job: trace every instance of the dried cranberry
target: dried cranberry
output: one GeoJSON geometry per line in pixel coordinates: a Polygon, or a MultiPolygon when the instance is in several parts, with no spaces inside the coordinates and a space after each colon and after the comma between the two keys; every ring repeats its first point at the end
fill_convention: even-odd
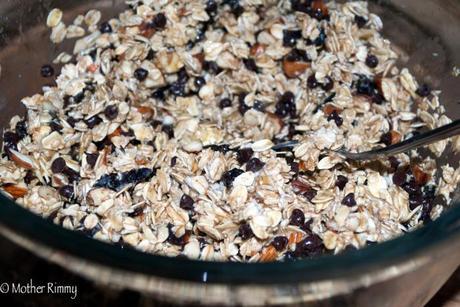
{"type": "Polygon", "coordinates": [[[348,182],[348,178],[342,175],[338,175],[336,180],[335,185],[337,187],[341,190],[343,190],[345,186],[348,182]]]}
{"type": "Polygon", "coordinates": [[[40,73],[42,77],[46,78],[50,77],[54,75],[54,69],[51,65],[45,64],[47,65],[43,65],[40,70],[40,73]]]}
{"type": "Polygon", "coordinates": [[[300,227],[305,223],[305,217],[303,212],[299,209],[294,209],[291,214],[289,222],[290,225],[292,225],[300,227]]]}
{"type": "Polygon", "coordinates": [[[232,186],[234,179],[243,173],[245,172],[241,169],[235,168],[232,169],[226,172],[222,175],[221,180],[227,188],[230,188],[232,186]]]}
{"type": "Polygon", "coordinates": [[[422,84],[416,91],[417,95],[421,96],[422,97],[426,97],[430,95],[431,91],[430,87],[426,84],[422,84]]]}
{"type": "Polygon", "coordinates": [[[375,55],[369,54],[368,54],[365,61],[366,65],[371,68],[375,68],[377,67],[379,62],[377,57],[375,55]]]}
{"type": "Polygon", "coordinates": [[[302,38],[302,31],[300,30],[283,30],[283,46],[286,47],[294,47],[296,44],[298,39],[302,38]]]}
{"type": "Polygon", "coordinates": [[[349,193],[343,198],[342,203],[344,205],[350,207],[356,206],[356,202],[354,193],[349,193]]]}
{"type": "Polygon", "coordinates": [[[65,161],[62,157],[58,157],[52,162],[51,167],[52,172],[56,174],[61,173],[64,171],[67,166],[65,161]]]}
{"type": "Polygon", "coordinates": [[[253,154],[254,153],[252,149],[250,148],[244,148],[237,151],[237,159],[240,164],[243,164],[249,161],[253,154]]]}
{"type": "Polygon", "coordinates": [[[145,69],[141,68],[137,68],[134,72],[134,76],[137,80],[142,81],[143,81],[147,78],[148,74],[148,71],[145,69]]]}
{"type": "Polygon", "coordinates": [[[246,171],[249,171],[256,172],[260,170],[264,167],[265,163],[260,160],[261,159],[256,158],[252,158],[247,162],[246,167],[246,171]]]}
{"type": "Polygon", "coordinates": [[[294,94],[292,92],[288,91],[283,94],[277,103],[275,107],[276,108],[275,113],[277,115],[281,117],[292,116],[290,117],[295,117],[296,113],[296,109],[295,98],[294,94]]]}
{"type": "Polygon", "coordinates": [[[192,198],[188,195],[187,194],[183,194],[180,200],[180,207],[185,210],[193,210],[194,208],[194,202],[193,198],[192,198]]]}
{"type": "Polygon", "coordinates": [[[288,242],[289,241],[287,237],[283,236],[277,236],[272,240],[271,244],[276,250],[280,252],[284,250],[287,246],[288,242]]]}
{"type": "Polygon", "coordinates": [[[118,107],[115,105],[110,105],[106,107],[104,111],[104,114],[108,120],[112,120],[116,118],[118,115],[118,107]]]}
{"type": "Polygon", "coordinates": [[[74,194],[74,190],[73,185],[65,185],[61,187],[60,187],[58,191],[60,195],[68,199],[72,198],[74,194]]]}
{"type": "Polygon", "coordinates": [[[249,224],[246,223],[239,226],[239,236],[244,240],[246,240],[254,236],[254,234],[249,224]]]}
{"type": "Polygon", "coordinates": [[[223,109],[227,107],[230,107],[232,105],[232,101],[228,98],[223,98],[221,101],[220,99],[219,106],[222,110],[223,109]]]}

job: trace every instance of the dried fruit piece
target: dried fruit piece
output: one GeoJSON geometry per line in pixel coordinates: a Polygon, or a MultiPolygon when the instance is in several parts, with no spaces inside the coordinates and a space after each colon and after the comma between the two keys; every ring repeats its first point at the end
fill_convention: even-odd
{"type": "Polygon", "coordinates": [[[414,164],[414,165],[411,166],[411,169],[415,179],[415,181],[418,185],[422,186],[426,184],[430,178],[428,174],[421,170],[421,168],[414,164]]]}
{"type": "Polygon", "coordinates": [[[14,199],[20,198],[26,195],[28,190],[26,188],[22,187],[12,184],[5,184],[2,188],[14,198],[16,198],[14,199]]]}
{"type": "Polygon", "coordinates": [[[278,254],[275,247],[271,245],[269,246],[263,250],[260,258],[260,262],[270,262],[276,260],[278,254]]]}
{"type": "Polygon", "coordinates": [[[295,78],[299,76],[305,72],[310,66],[310,64],[305,62],[297,61],[290,61],[286,59],[284,59],[282,63],[283,70],[285,74],[288,78],[295,78]]]}

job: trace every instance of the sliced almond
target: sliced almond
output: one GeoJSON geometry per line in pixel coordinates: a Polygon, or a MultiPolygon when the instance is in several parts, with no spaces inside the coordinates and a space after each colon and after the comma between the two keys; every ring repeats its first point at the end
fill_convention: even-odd
{"type": "Polygon", "coordinates": [[[21,153],[13,149],[9,149],[11,160],[13,160],[17,166],[27,169],[33,169],[34,163],[32,159],[28,156],[21,153]]]}
{"type": "Polygon", "coordinates": [[[27,189],[23,187],[18,186],[13,184],[9,184],[2,187],[8,193],[15,199],[20,198],[26,195],[27,193],[27,189]]]}
{"type": "Polygon", "coordinates": [[[310,66],[310,64],[305,62],[297,61],[290,61],[286,59],[284,59],[282,64],[285,75],[290,78],[295,78],[297,77],[306,71],[310,66]]]}
{"type": "Polygon", "coordinates": [[[275,261],[278,255],[278,254],[275,248],[271,245],[269,246],[263,250],[260,258],[260,262],[266,262],[275,261]]]}

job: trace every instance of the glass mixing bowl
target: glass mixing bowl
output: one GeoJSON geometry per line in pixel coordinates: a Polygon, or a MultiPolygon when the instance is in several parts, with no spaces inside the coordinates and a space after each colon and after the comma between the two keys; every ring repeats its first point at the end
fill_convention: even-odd
{"type": "MultiPolygon", "coordinates": [[[[0,233],[16,243],[49,260],[98,283],[137,291],[155,299],[178,303],[198,303],[218,305],[242,305],[283,304],[371,306],[420,306],[428,301],[460,263],[460,190],[458,187],[448,210],[438,219],[422,228],[390,241],[334,256],[326,256],[294,262],[261,264],[215,263],[150,255],[128,248],[124,249],[91,239],[79,233],[63,229],[15,204],[12,200],[0,195],[0,233]]],[[[453,66],[460,65],[460,0],[390,0],[385,1],[370,1],[371,10],[381,16],[384,22],[384,31],[403,54],[401,64],[410,68],[417,77],[442,90],[442,100],[451,118],[460,118],[460,81],[452,75],[453,66]]],[[[44,27],[48,11],[54,7],[63,8],[68,23],[78,14],[92,8],[99,8],[107,20],[125,7],[122,0],[89,1],[85,0],[1,0],[0,5],[0,64],[2,68],[0,80],[0,126],[6,126],[10,117],[23,111],[19,101],[23,97],[40,91],[43,82],[38,73],[40,66],[51,61],[59,52],[70,48],[70,42],[57,47],[48,42],[49,30],[44,27]]],[[[438,162],[458,166],[459,156],[448,152],[438,162]]]]}

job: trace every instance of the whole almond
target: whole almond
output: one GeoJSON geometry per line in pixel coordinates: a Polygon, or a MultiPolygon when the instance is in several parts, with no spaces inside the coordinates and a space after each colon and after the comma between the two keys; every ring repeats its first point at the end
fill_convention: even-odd
{"type": "Polygon", "coordinates": [[[13,184],[9,184],[2,187],[8,193],[15,199],[20,198],[27,194],[27,189],[23,187],[18,186],[13,184]]]}
{"type": "Polygon", "coordinates": [[[282,64],[285,75],[289,78],[295,78],[297,77],[306,71],[310,66],[310,64],[305,62],[297,61],[289,61],[285,59],[284,59],[282,64]]]}

